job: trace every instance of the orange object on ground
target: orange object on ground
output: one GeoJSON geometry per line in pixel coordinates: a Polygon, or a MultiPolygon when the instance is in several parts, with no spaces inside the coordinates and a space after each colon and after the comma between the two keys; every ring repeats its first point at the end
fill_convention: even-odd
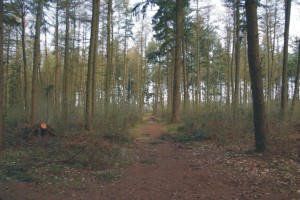
{"type": "Polygon", "coordinates": [[[40,124],[40,126],[42,129],[46,129],[47,128],[47,124],[43,122],[40,124]]]}

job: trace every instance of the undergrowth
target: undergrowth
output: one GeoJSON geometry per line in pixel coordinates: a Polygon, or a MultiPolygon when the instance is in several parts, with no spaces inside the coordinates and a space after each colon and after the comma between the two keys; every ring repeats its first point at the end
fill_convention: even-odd
{"type": "Polygon", "coordinates": [[[38,138],[33,138],[15,146],[6,149],[5,151],[1,152],[0,161],[0,181],[7,181],[40,182],[40,183],[47,182],[59,183],[74,180],[71,176],[78,174],[79,171],[90,171],[112,169],[116,169],[128,165],[131,159],[130,154],[126,146],[126,143],[121,142],[111,141],[102,136],[92,133],[82,132],[78,134],[67,133],[62,137],[49,139],[46,145],[42,147],[38,138]]]}
{"type": "Polygon", "coordinates": [[[132,108],[128,107],[126,110],[112,109],[108,120],[104,116],[98,115],[99,119],[95,120],[95,130],[88,132],[83,130],[80,120],[75,122],[79,125],[71,125],[71,129],[65,130],[58,125],[52,128],[56,133],[52,136],[47,135],[42,139],[38,136],[33,134],[32,126],[25,124],[19,124],[15,126],[18,128],[7,128],[4,136],[6,149],[0,153],[0,182],[13,181],[60,184],[75,183],[84,180],[89,181],[97,179],[110,180],[116,180],[119,176],[118,170],[127,165],[131,162],[131,155],[127,145],[133,141],[128,130],[136,124],[141,118],[139,114],[132,108]],[[103,173],[109,170],[116,171],[112,173],[103,173]]]}
{"type": "MultiPolygon", "coordinates": [[[[182,123],[180,125],[168,124],[166,134],[161,136],[161,140],[170,139],[176,142],[185,142],[209,140],[214,142],[218,145],[231,149],[233,148],[247,151],[255,148],[254,141],[254,128],[252,107],[244,107],[239,109],[236,120],[233,121],[232,112],[223,107],[217,105],[215,106],[201,108],[201,113],[195,113],[187,115],[181,119],[182,123]]],[[[269,127],[269,133],[267,136],[269,148],[270,152],[287,156],[295,160],[300,161],[299,141],[300,125],[299,120],[299,115],[290,116],[285,122],[281,122],[280,115],[275,110],[267,112],[268,116],[267,116],[269,127]]]]}

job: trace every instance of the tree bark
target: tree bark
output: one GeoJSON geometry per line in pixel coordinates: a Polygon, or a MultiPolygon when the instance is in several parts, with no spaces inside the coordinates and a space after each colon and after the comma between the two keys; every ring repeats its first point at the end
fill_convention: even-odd
{"type": "Polygon", "coordinates": [[[291,4],[291,0],[285,0],[285,23],[284,38],[283,57],[282,77],[282,81],[281,100],[281,115],[283,120],[285,120],[287,116],[288,95],[288,74],[287,76],[288,70],[288,48],[289,32],[290,22],[291,4]]]}
{"type": "Polygon", "coordinates": [[[70,20],[70,0],[66,0],[66,8],[65,6],[66,14],[66,20],[65,39],[65,50],[64,65],[63,78],[64,76],[63,89],[63,117],[65,125],[68,127],[70,122],[70,113],[69,106],[70,108],[69,101],[70,103],[69,91],[70,87],[69,85],[70,69],[69,62],[70,64],[69,51],[69,38],[70,30],[69,32],[70,26],[69,22],[70,20]]]}
{"type": "Polygon", "coordinates": [[[4,82],[4,71],[3,52],[3,0],[0,0],[0,150],[1,152],[4,148],[4,141],[3,137],[4,133],[4,129],[3,124],[4,126],[3,119],[3,100],[4,82]]]}
{"type": "Polygon", "coordinates": [[[28,109],[28,89],[27,72],[27,64],[26,47],[26,34],[25,17],[26,13],[24,4],[22,4],[21,18],[22,30],[21,36],[22,38],[22,51],[23,61],[24,85],[24,107],[26,115],[29,113],[27,113],[28,109]]]}
{"type": "Polygon", "coordinates": [[[31,121],[32,123],[36,123],[37,114],[38,106],[39,101],[38,103],[37,91],[38,87],[37,88],[38,77],[38,73],[40,61],[40,34],[42,15],[44,1],[43,0],[39,0],[38,3],[36,19],[35,31],[36,29],[34,44],[34,50],[33,57],[34,55],[33,61],[32,88],[31,107],[31,121]]]}
{"type": "Polygon", "coordinates": [[[56,2],[56,6],[55,21],[56,19],[55,28],[55,62],[54,83],[55,87],[54,96],[54,109],[55,117],[58,118],[59,114],[59,97],[60,93],[59,86],[59,70],[60,66],[59,55],[59,37],[58,33],[59,19],[58,20],[59,14],[59,0],[57,0],[56,2]]]}
{"type": "Polygon", "coordinates": [[[201,103],[202,95],[201,73],[200,56],[200,24],[199,7],[199,0],[197,0],[197,9],[196,18],[197,22],[196,31],[196,38],[197,36],[196,43],[197,43],[196,50],[196,60],[197,78],[197,88],[196,86],[197,95],[196,99],[198,99],[197,104],[197,108],[199,107],[201,103]]]}
{"type": "Polygon", "coordinates": [[[92,24],[90,42],[89,52],[88,65],[87,81],[86,98],[86,114],[85,116],[86,120],[86,124],[85,126],[86,130],[92,130],[93,128],[93,118],[92,114],[93,104],[93,93],[95,93],[94,88],[95,90],[95,75],[96,61],[98,45],[98,32],[99,24],[100,4],[100,0],[93,0],[92,20],[92,24]]]}
{"type": "Polygon", "coordinates": [[[299,83],[300,67],[300,40],[298,40],[299,45],[298,48],[298,60],[297,69],[295,81],[295,86],[293,98],[292,105],[292,111],[294,111],[295,105],[297,100],[298,102],[299,98],[299,83]]]}
{"type": "Polygon", "coordinates": [[[262,69],[259,56],[259,40],[257,18],[257,0],[246,0],[245,4],[246,10],[247,28],[248,54],[248,58],[249,66],[251,81],[252,94],[253,102],[254,122],[255,134],[255,141],[256,151],[263,152],[267,150],[267,141],[266,136],[269,130],[268,129],[265,108],[263,92],[262,69]]]}
{"type": "Polygon", "coordinates": [[[97,80],[98,74],[97,68],[98,64],[98,53],[99,41],[98,37],[99,33],[99,20],[100,14],[101,0],[97,0],[97,10],[95,11],[96,13],[96,19],[95,36],[94,55],[93,73],[93,77],[92,98],[92,114],[91,112],[92,120],[92,125],[94,125],[94,119],[96,114],[97,106],[97,84],[98,78],[97,80]]]}
{"type": "Polygon", "coordinates": [[[174,123],[179,123],[180,121],[180,106],[181,102],[180,85],[180,74],[182,66],[181,50],[182,46],[183,25],[183,8],[184,10],[183,4],[183,0],[176,0],[176,23],[175,54],[174,77],[173,84],[173,96],[172,113],[172,117],[171,122],[174,123]]]}
{"type": "Polygon", "coordinates": [[[235,8],[236,12],[235,13],[236,17],[235,18],[235,83],[233,105],[233,115],[234,121],[237,121],[238,117],[239,103],[240,105],[239,99],[240,81],[240,48],[241,44],[240,37],[240,0],[236,0],[235,5],[236,3],[235,8]]]}
{"type": "Polygon", "coordinates": [[[112,0],[108,0],[108,4],[107,23],[107,61],[106,76],[105,95],[105,103],[106,115],[108,115],[109,106],[110,102],[111,91],[112,83],[112,61],[112,54],[111,35],[111,22],[112,4],[112,0]]]}

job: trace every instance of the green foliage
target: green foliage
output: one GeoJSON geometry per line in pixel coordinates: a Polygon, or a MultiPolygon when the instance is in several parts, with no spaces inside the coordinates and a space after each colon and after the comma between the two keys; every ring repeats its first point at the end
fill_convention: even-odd
{"type": "Polygon", "coordinates": [[[174,141],[179,142],[185,142],[196,141],[200,141],[209,139],[209,134],[200,129],[201,128],[195,129],[194,130],[188,129],[192,132],[187,132],[187,130],[185,130],[185,127],[179,127],[178,131],[180,132],[176,134],[172,137],[174,141]]]}
{"type": "Polygon", "coordinates": [[[162,144],[164,142],[160,141],[151,141],[153,142],[149,142],[149,144],[154,145],[162,144]]]}
{"type": "Polygon", "coordinates": [[[141,159],[140,163],[149,165],[156,164],[156,161],[154,159],[150,158],[142,160],[141,159]]]}
{"type": "Polygon", "coordinates": [[[116,181],[121,178],[121,174],[109,172],[110,171],[100,171],[95,174],[96,178],[98,178],[102,180],[111,181],[116,181]]]}

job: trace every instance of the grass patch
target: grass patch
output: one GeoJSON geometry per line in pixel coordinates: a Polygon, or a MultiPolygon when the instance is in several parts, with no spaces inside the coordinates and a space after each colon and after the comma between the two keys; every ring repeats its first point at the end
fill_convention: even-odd
{"type": "Polygon", "coordinates": [[[150,158],[142,160],[141,159],[140,163],[144,164],[153,165],[151,164],[156,164],[156,161],[154,159],[150,158]]]}
{"type": "Polygon", "coordinates": [[[151,141],[153,142],[149,142],[149,144],[154,145],[158,145],[164,143],[161,141],[151,141]]]}
{"type": "Polygon", "coordinates": [[[184,143],[185,142],[196,141],[200,141],[209,139],[209,135],[201,130],[200,129],[196,131],[195,131],[192,133],[184,132],[178,133],[172,136],[172,139],[176,142],[180,142],[184,143]]]}
{"type": "Polygon", "coordinates": [[[107,171],[100,171],[95,174],[96,178],[99,178],[100,180],[111,181],[116,181],[120,179],[121,178],[121,174],[109,172],[107,171]]]}

